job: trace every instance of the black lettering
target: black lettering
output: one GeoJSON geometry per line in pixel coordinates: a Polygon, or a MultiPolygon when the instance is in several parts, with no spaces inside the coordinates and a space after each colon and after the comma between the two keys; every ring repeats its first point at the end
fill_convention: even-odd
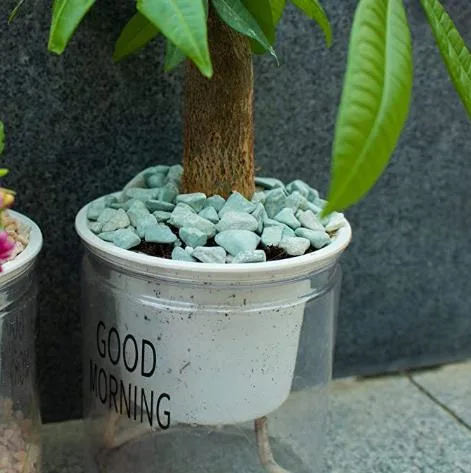
{"type": "Polygon", "coordinates": [[[138,348],[137,343],[134,337],[130,334],[127,334],[124,340],[123,349],[123,353],[124,363],[127,370],[132,373],[136,368],[138,363],[138,348]],[[127,345],[129,340],[131,340],[134,346],[134,363],[132,366],[128,364],[128,353],[127,345]]]}
{"type": "Polygon", "coordinates": [[[155,370],[156,364],[156,353],[155,348],[151,342],[145,339],[142,340],[141,363],[141,375],[144,377],[151,377],[153,374],[155,370]],[[152,357],[152,367],[147,372],[145,369],[146,351],[146,347],[148,347],[151,349],[152,357]]]}
{"type": "Polygon", "coordinates": [[[134,386],[134,420],[138,419],[137,418],[137,386],[134,386]]]}
{"type": "Polygon", "coordinates": [[[97,365],[93,363],[93,362],[90,358],[90,391],[96,394],[97,376],[97,365]]]}
{"type": "Polygon", "coordinates": [[[126,395],[123,382],[124,381],[120,380],[120,414],[124,413],[123,412],[123,398],[124,400],[125,406],[128,419],[132,418],[131,417],[131,384],[128,384],[128,398],[129,402],[127,402],[126,397],[126,395]]]}
{"type": "Polygon", "coordinates": [[[106,344],[104,340],[100,336],[100,329],[101,327],[104,331],[106,328],[105,324],[101,321],[99,321],[97,325],[97,350],[101,358],[105,358],[106,354],[106,344]]]}
{"type": "Polygon", "coordinates": [[[159,397],[157,403],[157,407],[156,412],[158,424],[161,429],[165,430],[169,428],[170,424],[170,412],[166,410],[162,412],[164,413],[163,414],[166,419],[165,423],[162,423],[160,415],[160,404],[162,400],[162,399],[166,399],[170,402],[170,397],[167,393],[162,393],[159,397]]]}
{"type": "Polygon", "coordinates": [[[112,404],[112,400],[113,400],[114,408],[115,408],[115,412],[118,413],[118,408],[116,399],[116,395],[118,392],[118,384],[116,379],[111,373],[109,376],[109,408],[111,409],[112,404]]]}
{"type": "Polygon", "coordinates": [[[149,405],[148,405],[146,397],[144,388],[141,388],[141,403],[140,401],[141,409],[141,418],[140,420],[142,424],[143,422],[143,417],[144,405],[147,416],[149,425],[152,427],[153,425],[153,421],[154,399],[154,392],[152,389],[150,392],[151,396],[150,405],[150,413],[149,410],[149,405]]]}
{"type": "Polygon", "coordinates": [[[108,355],[110,360],[113,365],[117,365],[119,361],[121,354],[121,347],[119,334],[118,334],[117,330],[113,327],[114,328],[111,328],[108,334],[108,355]],[[112,334],[115,334],[116,342],[115,344],[117,348],[117,355],[115,359],[113,359],[112,351],[116,351],[112,349],[112,339],[111,341],[112,334]]]}
{"type": "Polygon", "coordinates": [[[101,369],[100,367],[98,378],[98,392],[100,400],[103,404],[106,404],[108,386],[107,383],[107,377],[105,372],[102,367],[101,369]],[[104,389],[104,394],[102,397],[102,386],[104,389]],[[102,377],[103,374],[103,382],[101,381],[102,377]]]}

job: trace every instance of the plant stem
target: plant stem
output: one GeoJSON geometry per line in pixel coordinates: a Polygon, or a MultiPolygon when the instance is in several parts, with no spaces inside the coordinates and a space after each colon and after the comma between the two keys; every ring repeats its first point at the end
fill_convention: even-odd
{"type": "Polygon", "coordinates": [[[189,60],[186,67],[185,84],[184,115],[185,128],[184,132],[183,187],[184,192],[203,192],[208,195],[218,194],[226,198],[232,191],[237,191],[250,199],[254,191],[254,141],[253,118],[253,78],[252,55],[248,39],[230,28],[210,9],[208,21],[208,40],[214,71],[213,78],[209,80],[202,76],[194,65],[189,60]]]}

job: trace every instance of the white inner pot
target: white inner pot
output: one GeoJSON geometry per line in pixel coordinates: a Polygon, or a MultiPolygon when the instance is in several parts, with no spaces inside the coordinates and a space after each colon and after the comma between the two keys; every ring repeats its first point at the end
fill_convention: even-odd
{"type": "MultiPolygon", "coordinates": [[[[249,421],[264,416],[277,409],[288,397],[291,389],[306,301],[319,288],[311,287],[310,274],[332,267],[351,240],[351,230],[348,224],[341,229],[328,247],[304,256],[271,262],[251,264],[210,264],[173,261],[121,249],[100,239],[88,229],[85,206],[76,217],[76,229],[88,249],[110,265],[106,281],[116,294],[112,314],[103,314],[101,318],[107,322],[97,337],[110,345],[117,337],[107,338],[111,325],[115,326],[120,338],[122,352],[132,351],[132,343],[123,348],[123,339],[130,334],[141,344],[142,339],[151,340],[157,354],[148,346],[141,353],[140,368],[153,374],[146,378],[138,368],[132,372],[126,368],[123,358],[115,365],[106,357],[98,358],[99,365],[116,374],[123,383],[141,387],[148,392],[168,392],[173,423],[212,425],[231,424],[249,421]]],[[[98,328],[95,322],[86,333],[93,337],[98,328]]]]}

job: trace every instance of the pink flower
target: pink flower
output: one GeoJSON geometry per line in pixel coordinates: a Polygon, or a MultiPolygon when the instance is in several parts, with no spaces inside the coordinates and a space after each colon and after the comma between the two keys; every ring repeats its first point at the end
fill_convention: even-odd
{"type": "Polygon", "coordinates": [[[0,273],[1,271],[1,264],[8,260],[9,256],[10,256],[15,245],[15,244],[9,237],[8,233],[5,231],[0,231],[0,273]]]}

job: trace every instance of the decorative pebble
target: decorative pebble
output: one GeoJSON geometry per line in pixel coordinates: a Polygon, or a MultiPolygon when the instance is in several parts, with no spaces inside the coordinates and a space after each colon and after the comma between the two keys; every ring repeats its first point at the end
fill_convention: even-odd
{"type": "Polygon", "coordinates": [[[264,207],[262,203],[260,202],[258,203],[257,203],[252,215],[257,221],[258,222],[257,233],[261,233],[263,230],[264,223],[263,223],[265,218],[267,218],[267,215],[264,207]]]}
{"type": "Polygon", "coordinates": [[[186,246],[185,249],[185,250],[188,254],[192,255],[192,254],[194,250],[194,248],[190,246],[186,246]]]}
{"type": "Polygon", "coordinates": [[[146,183],[149,188],[162,188],[166,181],[166,175],[161,173],[156,173],[146,177],[146,183]]]}
{"type": "Polygon", "coordinates": [[[124,202],[116,202],[111,204],[111,208],[113,208],[117,210],[121,208],[127,211],[128,210],[132,208],[142,208],[146,209],[144,202],[136,199],[130,199],[124,202]]]}
{"type": "Polygon", "coordinates": [[[256,204],[259,203],[264,203],[266,199],[266,195],[265,192],[261,191],[258,191],[254,193],[252,197],[251,202],[256,204]]]}
{"type": "Polygon", "coordinates": [[[259,228],[259,223],[255,217],[248,213],[244,212],[225,212],[220,221],[216,224],[216,228],[218,232],[235,229],[240,230],[244,230],[255,231],[259,228]]]}
{"type": "Polygon", "coordinates": [[[144,235],[145,241],[149,242],[165,244],[169,244],[174,243],[177,239],[177,237],[166,224],[158,224],[156,225],[147,226],[144,231],[144,235]]]}
{"type": "Polygon", "coordinates": [[[167,175],[167,179],[171,181],[176,181],[176,182],[180,181],[183,174],[183,167],[180,165],[174,165],[169,168],[167,175]]]}
{"type": "Polygon", "coordinates": [[[229,253],[234,256],[243,251],[254,251],[257,247],[260,241],[260,237],[254,233],[247,230],[228,230],[217,234],[215,238],[216,243],[225,249],[229,253]]]}
{"type": "Polygon", "coordinates": [[[304,228],[300,228],[295,231],[296,236],[308,239],[310,243],[314,248],[318,249],[322,248],[330,243],[330,238],[328,234],[324,231],[315,230],[311,230],[304,228]]]}
{"type": "Polygon", "coordinates": [[[160,189],[160,191],[158,194],[158,200],[170,203],[173,203],[179,193],[178,188],[174,183],[170,182],[160,189]]]}
{"type": "Polygon", "coordinates": [[[189,212],[176,212],[174,211],[169,221],[170,224],[178,228],[187,227],[193,227],[203,232],[209,237],[213,237],[216,233],[216,228],[214,224],[208,220],[205,219],[196,214],[189,212]]]}
{"type": "Polygon", "coordinates": [[[265,227],[261,236],[261,242],[265,247],[270,246],[278,246],[282,238],[283,230],[283,226],[274,226],[270,227],[265,227]]]}
{"type": "Polygon", "coordinates": [[[196,262],[196,260],[186,251],[183,248],[179,247],[175,247],[172,252],[172,259],[175,260],[191,262],[196,262]]]}
{"type": "Polygon", "coordinates": [[[206,263],[225,263],[226,252],[223,248],[215,246],[217,247],[196,247],[193,252],[191,257],[195,258],[201,262],[206,263]]]}
{"type": "Polygon", "coordinates": [[[182,241],[187,245],[191,247],[197,247],[206,245],[208,236],[204,233],[196,228],[188,227],[182,227],[179,231],[179,235],[182,241]]]}
{"type": "Polygon", "coordinates": [[[310,186],[303,181],[301,180],[294,180],[287,185],[286,188],[289,193],[292,193],[296,191],[300,193],[301,195],[307,199],[308,199],[311,190],[310,186]]]}
{"type": "Polygon", "coordinates": [[[106,207],[108,207],[115,203],[117,203],[118,200],[116,196],[112,195],[108,195],[104,197],[104,203],[106,207]]]}
{"type": "Polygon", "coordinates": [[[224,198],[218,195],[214,195],[206,199],[205,203],[204,204],[204,208],[212,207],[213,208],[218,212],[222,209],[226,202],[224,198]]]}
{"type": "Polygon", "coordinates": [[[286,202],[286,206],[292,209],[296,212],[299,209],[303,210],[307,210],[309,207],[309,201],[302,195],[297,191],[295,191],[288,196],[286,202]]]}
{"type": "Polygon", "coordinates": [[[153,226],[157,225],[157,219],[151,214],[147,214],[137,219],[137,223],[136,227],[137,233],[140,238],[143,238],[145,234],[147,227],[153,226]]]}
{"type": "Polygon", "coordinates": [[[105,203],[103,199],[99,199],[90,203],[87,209],[87,218],[90,220],[97,220],[99,216],[103,211],[105,208],[105,203]]]}
{"type": "Polygon", "coordinates": [[[286,202],[287,198],[284,189],[280,188],[278,188],[268,191],[265,203],[265,209],[268,215],[268,217],[272,218],[279,213],[282,209],[286,207],[286,202]]]}
{"type": "Polygon", "coordinates": [[[191,207],[188,205],[184,203],[178,203],[172,212],[172,215],[180,215],[195,214],[195,210],[191,207]]]}
{"type": "Polygon", "coordinates": [[[197,213],[202,209],[206,199],[206,195],[203,193],[192,193],[188,194],[181,194],[176,197],[176,203],[184,203],[188,205],[193,208],[197,213]]]}
{"type": "Polygon", "coordinates": [[[128,198],[132,198],[144,202],[151,199],[157,199],[159,195],[160,191],[159,189],[154,189],[134,188],[130,188],[125,191],[125,196],[128,198]]]}
{"type": "Polygon", "coordinates": [[[103,232],[112,231],[128,227],[130,224],[130,220],[125,210],[119,209],[107,222],[103,224],[102,230],[103,232]]]}
{"type": "Polygon", "coordinates": [[[152,213],[156,219],[158,223],[167,222],[170,218],[172,214],[170,213],[172,212],[162,211],[159,210],[152,213]]]}
{"type": "Polygon", "coordinates": [[[127,214],[130,220],[131,224],[135,227],[137,227],[139,219],[140,219],[148,215],[150,215],[150,213],[146,207],[141,208],[133,206],[127,211],[127,214]]]}
{"type": "Polygon", "coordinates": [[[100,214],[97,219],[97,222],[99,222],[103,224],[109,221],[117,212],[117,210],[109,208],[104,208],[102,212],[100,214]]]}
{"type": "Polygon", "coordinates": [[[256,176],[255,181],[256,186],[262,187],[262,188],[271,190],[272,189],[279,187],[284,188],[284,186],[283,182],[278,179],[274,178],[264,177],[257,177],[256,176]]]}
{"type": "Polygon", "coordinates": [[[289,208],[283,208],[276,216],[275,214],[274,220],[276,220],[289,226],[290,228],[295,229],[299,228],[301,225],[297,218],[295,216],[293,209],[289,208]]]}
{"type": "Polygon", "coordinates": [[[91,221],[89,222],[88,223],[88,227],[93,233],[97,234],[101,233],[103,225],[101,222],[97,222],[91,221]]]}
{"type": "Polygon", "coordinates": [[[346,220],[343,214],[341,213],[335,212],[331,212],[333,213],[329,215],[328,222],[325,227],[326,231],[329,232],[333,232],[339,229],[345,225],[346,224],[346,220]]]}
{"type": "Polygon", "coordinates": [[[251,213],[255,209],[256,205],[248,200],[238,192],[233,192],[227,200],[225,204],[222,208],[219,213],[220,217],[224,216],[228,212],[244,212],[251,213]]]}
{"type": "Polygon", "coordinates": [[[305,211],[299,211],[296,216],[303,227],[313,230],[325,231],[322,224],[316,216],[310,209],[305,211]]]}
{"type": "Polygon", "coordinates": [[[285,225],[283,227],[282,236],[282,240],[287,238],[294,237],[295,235],[295,231],[291,228],[285,225]]]}
{"type": "Polygon", "coordinates": [[[126,249],[130,249],[140,244],[141,240],[137,234],[133,231],[129,229],[119,229],[114,232],[113,239],[113,244],[121,248],[126,249]]]}
{"type": "Polygon", "coordinates": [[[282,240],[279,245],[279,247],[286,251],[287,254],[291,256],[299,256],[303,255],[307,251],[310,246],[310,242],[308,239],[300,237],[291,237],[282,240]]]}
{"type": "Polygon", "coordinates": [[[218,223],[219,219],[218,213],[214,207],[205,207],[197,214],[201,217],[206,219],[215,224],[218,223]]]}
{"type": "Polygon", "coordinates": [[[232,260],[232,263],[236,264],[237,263],[258,263],[266,261],[266,253],[262,250],[256,250],[254,251],[247,251],[238,253],[232,260]]]}
{"type": "Polygon", "coordinates": [[[157,211],[163,211],[170,212],[174,210],[175,206],[175,204],[159,200],[149,200],[145,202],[145,204],[147,209],[152,212],[157,211]]]}
{"type": "Polygon", "coordinates": [[[107,232],[103,232],[98,234],[98,237],[105,241],[109,242],[113,242],[115,231],[111,231],[107,232]]]}

